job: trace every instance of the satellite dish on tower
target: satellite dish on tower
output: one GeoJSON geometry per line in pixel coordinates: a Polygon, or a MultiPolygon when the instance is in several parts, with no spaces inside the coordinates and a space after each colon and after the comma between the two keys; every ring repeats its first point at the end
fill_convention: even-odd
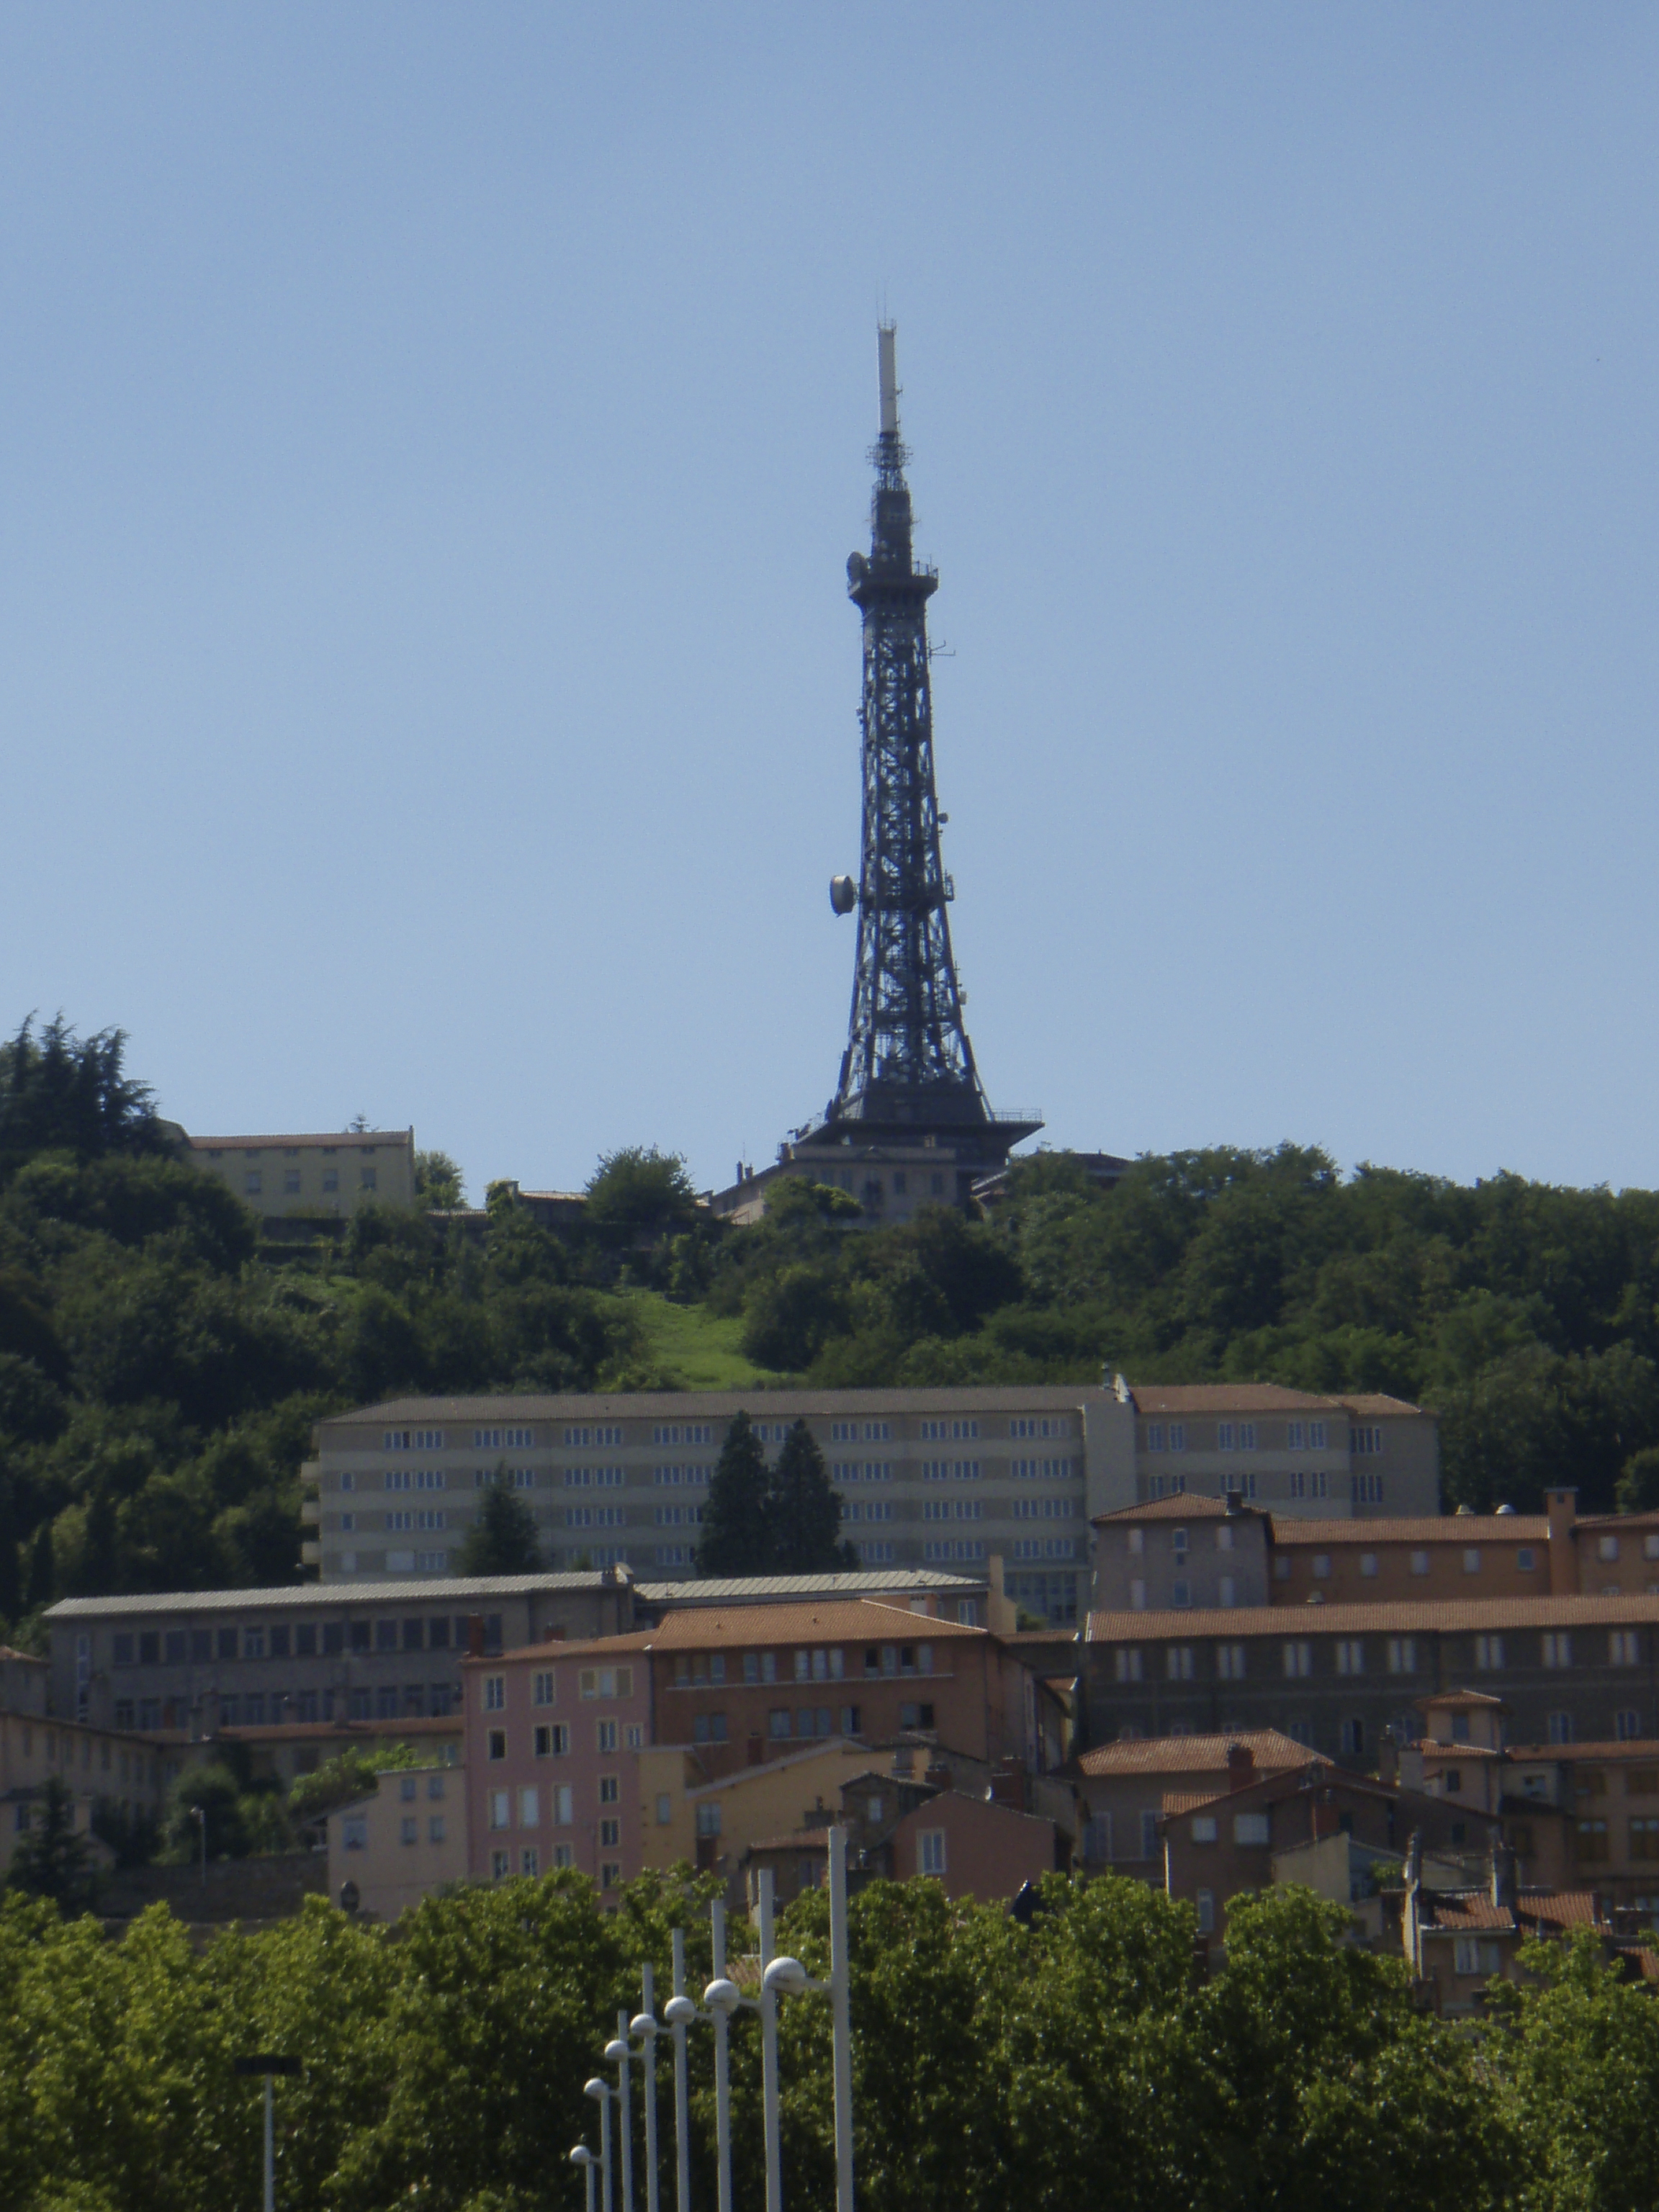
{"type": "Polygon", "coordinates": [[[830,894],[832,908],[836,915],[844,915],[852,912],[857,902],[857,887],[854,878],[845,874],[833,877],[830,881],[830,894]]]}

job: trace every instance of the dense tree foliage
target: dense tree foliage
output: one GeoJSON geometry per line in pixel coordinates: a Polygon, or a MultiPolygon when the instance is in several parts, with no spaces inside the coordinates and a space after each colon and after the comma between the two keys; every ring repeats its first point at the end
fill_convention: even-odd
{"type": "MultiPolygon", "coordinates": [[[[1468,1188],[1425,1176],[1364,1167],[1346,1180],[1323,1152],[1286,1145],[1269,1153],[1218,1149],[1139,1159],[1114,1189],[1100,1188],[1067,1154],[1042,1154],[1018,1165],[986,1222],[936,1210],[908,1224],[846,1236],[828,1194],[797,1184],[772,1197],[764,1222],[729,1237],[718,1254],[707,1296],[718,1310],[742,1316],[751,1356],[825,1383],[1091,1381],[1113,1367],[1139,1381],[1267,1380],[1320,1392],[1384,1391],[1421,1401],[1440,1412],[1448,1502],[1535,1507],[1549,1483],[1576,1482],[1584,1509],[1612,1510],[1626,1462],[1659,1443],[1659,1194],[1558,1189],[1504,1174],[1468,1188]]],[[[1625,1486],[1624,1503],[1649,1493],[1640,1476],[1625,1486]]]]}
{"type": "Polygon", "coordinates": [[[509,1472],[504,1465],[496,1468],[490,1481],[479,1494],[476,1520],[467,1532],[457,1563],[458,1572],[467,1577],[507,1576],[534,1573],[542,1565],[534,1514],[529,1505],[515,1493],[509,1472]]]}
{"type": "MultiPolygon", "coordinates": [[[[1532,1954],[1533,1984],[1496,1990],[1487,2021],[1473,2031],[1443,2026],[1414,2008],[1402,1965],[1348,1947],[1345,1911],[1282,1889],[1234,1906],[1226,1966],[1207,1983],[1194,1974],[1191,1912],[1136,1881],[1049,1879],[1029,1928],[999,1906],[952,1905],[935,1882],[873,1883],[852,1901],[855,2176],[866,2212],[1250,2212],[1294,2203],[1339,2212],[1626,2212],[1659,2192],[1659,2008],[1600,1961],[1595,1944],[1532,1954]]],[[[596,2123],[582,2089],[650,1960],[660,2001],[669,1990],[670,1929],[685,1927],[690,1987],[708,1978],[707,1892],[683,1873],[636,1881],[609,1913],[575,1874],[434,1896],[405,1918],[395,1942],[313,1899],[295,1921],[197,1948],[161,1907],[112,1944],[96,1923],[15,1895],[0,1910],[0,2202],[24,2212],[210,2212],[258,2198],[260,2086],[234,2075],[233,2059],[255,2051],[292,2052],[305,2070],[278,2087],[278,2201],[293,2212],[577,2212],[582,2191],[567,2153],[596,2123]]],[[[780,2037],[785,2198],[799,2212],[829,2212],[834,2189],[828,2005],[805,1997],[781,2008],[780,2037]]],[[[735,2202],[761,2200],[758,2033],[742,2014],[732,2034],[735,2202]]],[[[713,2203],[710,2037],[691,2037],[694,2202],[713,2203]]],[[[782,1916],[780,1943],[819,1973],[828,1966],[825,1900],[813,1892],[782,1916]]],[[[659,2061],[665,2166],[672,2154],[666,2064],[659,2061]]]]}
{"type": "Polygon", "coordinates": [[[728,1427],[709,1485],[696,1556],[699,1572],[707,1577],[786,1575],[842,1571],[858,1566],[857,1552],[838,1537],[842,1503],[832,1486],[821,1452],[805,1422],[798,1420],[787,1429],[775,1462],[769,1464],[750,1415],[740,1410],[728,1427]]]}

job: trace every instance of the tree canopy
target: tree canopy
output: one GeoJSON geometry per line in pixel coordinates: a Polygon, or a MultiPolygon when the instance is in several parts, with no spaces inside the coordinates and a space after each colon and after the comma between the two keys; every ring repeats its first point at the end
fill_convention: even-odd
{"type": "Polygon", "coordinates": [[[477,1494],[479,1506],[473,1523],[467,1532],[457,1561],[458,1571],[464,1576],[480,1577],[536,1573],[542,1565],[535,1518],[532,1509],[515,1493],[509,1472],[504,1464],[495,1469],[489,1481],[477,1494]]]}

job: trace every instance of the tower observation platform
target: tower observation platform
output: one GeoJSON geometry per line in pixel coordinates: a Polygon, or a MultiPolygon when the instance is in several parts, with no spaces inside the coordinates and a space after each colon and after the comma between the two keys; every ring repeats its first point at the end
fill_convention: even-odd
{"type": "Polygon", "coordinates": [[[834,1094],[821,1114],[789,1135],[774,1167],[757,1173],[740,1168],[737,1184],[713,1199],[716,1212],[737,1218],[755,1218],[763,1208],[763,1188],[780,1174],[806,1175],[853,1192],[869,1218],[902,1218],[921,1204],[968,1201],[975,1183],[1004,1171],[1011,1148],[1043,1126],[1034,1109],[993,1110],[986,1097],[965,1026],[947,916],[955,887],[943,864],[935,776],[927,603],[938,587],[937,570],[915,562],[907,451],[899,434],[895,326],[878,326],[879,413],[868,552],[855,551],[848,561],[848,594],[862,615],[861,773],[862,821],[859,875],[834,878],[830,897],[835,913],[858,916],[849,1035],[834,1094]]]}

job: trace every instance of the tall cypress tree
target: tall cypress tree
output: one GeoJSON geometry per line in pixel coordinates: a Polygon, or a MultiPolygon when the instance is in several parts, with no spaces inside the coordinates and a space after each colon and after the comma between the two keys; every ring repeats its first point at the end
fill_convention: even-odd
{"type": "Polygon", "coordinates": [[[798,1419],[787,1432],[769,1484],[766,1514],[773,1573],[794,1574],[846,1571],[860,1565],[854,1546],[839,1539],[842,1501],[833,1487],[819,1447],[805,1421],[798,1419]]]}
{"type": "Polygon", "coordinates": [[[699,1572],[705,1577],[753,1576],[775,1571],[772,1552],[768,1471],[763,1449],[747,1412],[739,1410],[730,1425],[709,1486],[696,1556],[699,1572]]]}
{"type": "Polygon", "coordinates": [[[457,1565],[462,1576],[480,1577],[535,1573],[543,1566],[532,1510],[516,1495],[503,1462],[481,1493],[475,1524],[468,1530],[457,1565]]]}

